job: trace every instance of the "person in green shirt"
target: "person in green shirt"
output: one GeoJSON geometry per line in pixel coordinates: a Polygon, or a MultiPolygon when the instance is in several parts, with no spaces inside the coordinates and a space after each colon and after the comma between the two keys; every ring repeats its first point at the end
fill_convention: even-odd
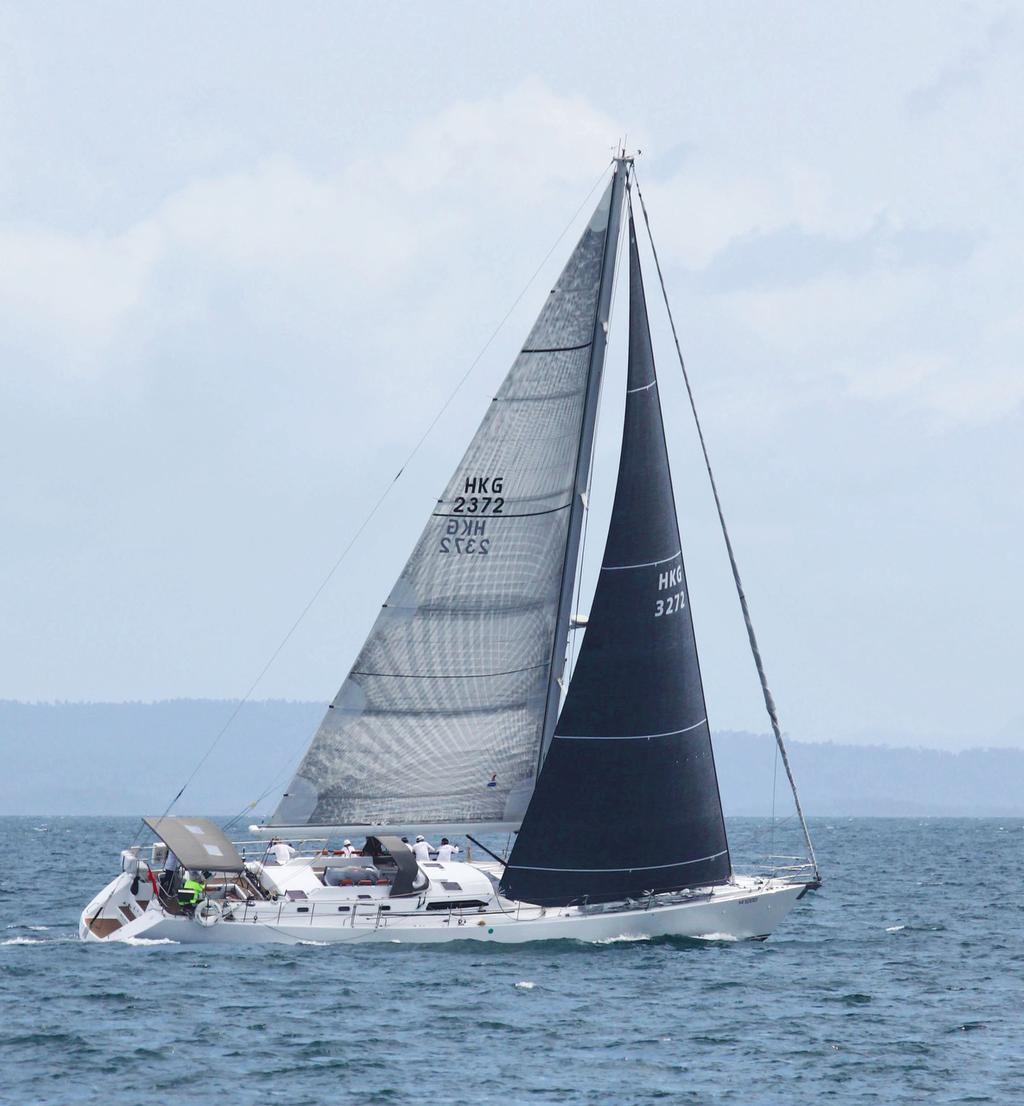
{"type": "MultiPolygon", "coordinates": [[[[205,882],[201,882],[194,877],[196,873],[189,873],[178,891],[177,896],[179,905],[187,915],[193,914],[197,905],[205,890],[205,882]]],[[[204,876],[208,874],[203,872],[204,876]]]]}

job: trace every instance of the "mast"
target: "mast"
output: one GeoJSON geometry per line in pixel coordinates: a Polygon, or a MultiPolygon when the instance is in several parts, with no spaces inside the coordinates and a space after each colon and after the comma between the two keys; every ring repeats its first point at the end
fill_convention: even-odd
{"type": "Polygon", "coordinates": [[[596,317],[591,346],[587,388],[570,513],[568,536],[564,559],[550,669],[549,685],[537,765],[538,774],[551,742],[557,721],[565,664],[574,589],[592,465],[596,422],[607,347],[610,311],[626,183],[634,161],[621,149],[616,156],[596,317]]]}

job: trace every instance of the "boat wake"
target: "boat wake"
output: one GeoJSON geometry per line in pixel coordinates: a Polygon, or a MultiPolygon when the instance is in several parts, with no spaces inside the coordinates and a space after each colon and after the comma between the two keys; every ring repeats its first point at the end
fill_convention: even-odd
{"type": "Polygon", "coordinates": [[[589,943],[596,945],[609,945],[621,943],[651,942],[652,936],[645,934],[623,934],[611,937],[596,939],[589,943]]]}
{"type": "MultiPolygon", "coordinates": [[[[0,941],[0,946],[36,946],[49,945],[58,943],[77,942],[78,938],[77,934],[71,935],[40,935],[35,936],[19,935],[8,937],[0,941]]],[[[13,926],[7,928],[15,928],[34,931],[48,930],[49,927],[41,926],[13,926]]]]}

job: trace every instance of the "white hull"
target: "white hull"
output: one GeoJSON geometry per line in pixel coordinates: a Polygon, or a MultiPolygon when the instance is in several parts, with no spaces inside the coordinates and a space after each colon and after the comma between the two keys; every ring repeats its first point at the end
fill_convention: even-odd
{"type": "Polygon", "coordinates": [[[129,894],[130,877],[122,875],[101,891],[81,915],[80,934],[85,941],[163,941],[212,944],[317,943],[436,943],[460,940],[509,944],[561,939],[590,942],[670,936],[717,940],[764,939],[772,933],[805,891],[805,883],[737,877],[734,883],[696,894],[656,897],[648,902],[590,907],[547,908],[496,901],[481,909],[426,910],[414,900],[406,904],[356,903],[339,915],[337,902],[303,903],[280,900],[235,905],[231,916],[204,926],[193,918],[169,914],[154,899],[143,904],[129,894]],[[98,936],[96,919],[121,920],[117,928],[98,936]]]}

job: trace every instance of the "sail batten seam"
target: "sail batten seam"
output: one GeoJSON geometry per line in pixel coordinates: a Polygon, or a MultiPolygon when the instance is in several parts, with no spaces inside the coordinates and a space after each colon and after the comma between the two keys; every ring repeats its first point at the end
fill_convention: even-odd
{"type": "Polygon", "coordinates": [[[648,562],[624,565],[609,566],[603,565],[600,571],[620,571],[639,568],[650,567],[671,562],[681,556],[681,549],[671,556],[648,562]]]}
{"type": "Polygon", "coordinates": [[[360,670],[352,670],[352,675],[357,675],[382,678],[417,679],[483,679],[515,674],[547,668],[549,663],[545,662],[540,664],[515,669],[484,673],[454,674],[418,674],[375,672],[360,670]]]}
{"type": "Polygon", "coordinates": [[[640,735],[568,735],[555,733],[555,737],[562,740],[630,741],[650,739],[677,735],[693,731],[707,722],[706,717],[689,726],[681,729],[661,733],[640,735]]]}
{"type": "Polygon", "coordinates": [[[593,345],[593,341],[591,340],[581,344],[562,347],[534,348],[522,348],[519,354],[540,354],[581,351],[588,348],[593,345]]]}
{"type": "Polygon", "coordinates": [[[570,507],[572,503],[568,503],[561,506],[541,511],[518,513],[508,513],[502,512],[501,514],[485,513],[471,514],[447,512],[433,512],[433,517],[451,517],[465,519],[469,521],[480,519],[524,518],[541,516],[565,510],[570,507]]]}

